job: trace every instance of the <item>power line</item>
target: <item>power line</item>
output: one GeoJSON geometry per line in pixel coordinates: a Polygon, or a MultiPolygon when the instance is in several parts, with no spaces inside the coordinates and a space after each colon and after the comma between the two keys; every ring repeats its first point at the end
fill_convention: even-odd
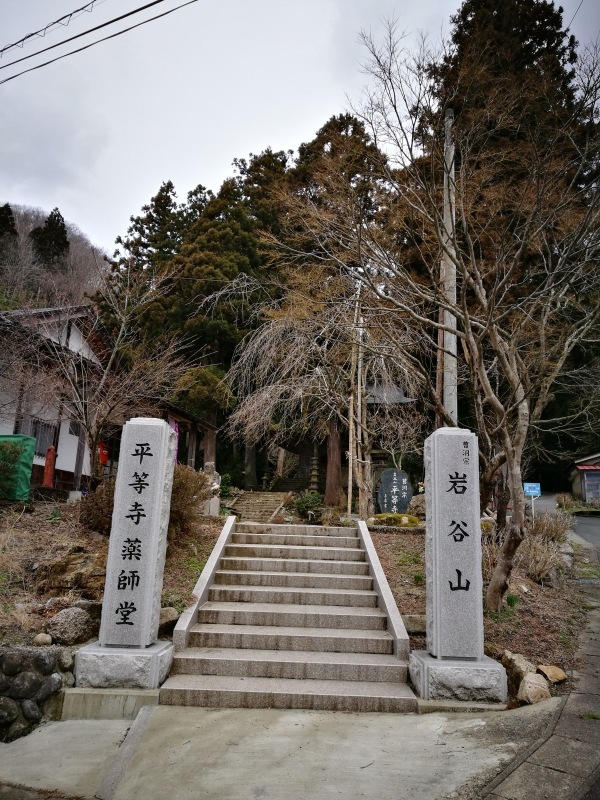
{"type": "Polygon", "coordinates": [[[197,0],[188,0],[188,1],[170,10],[157,15],[137,24],[84,46],[68,53],[62,55],[43,63],[22,71],[10,77],[0,81],[1,85],[29,72],[34,71],[71,55],[87,50],[95,45],[119,36],[144,25],[150,22],[168,15],[186,6],[199,1],[197,0]]]}
{"type": "Polygon", "coordinates": [[[577,8],[572,18],[567,27],[567,28],[571,28],[570,27],[578,13],[583,3],[583,0],[580,0],[579,6],[577,8]]]}
{"type": "Polygon", "coordinates": [[[43,49],[8,63],[4,65],[0,66],[0,70],[4,69],[58,47],[101,29],[147,9],[157,4],[164,2],[164,0],[152,0],[154,1],[120,16],[80,33],[66,39],[43,49]]]}
{"type": "Polygon", "coordinates": [[[8,50],[18,47],[23,48],[24,44],[30,39],[36,37],[45,37],[46,33],[56,26],[60,25],[64,27],[68,26],[71,20],[77,15],[84,12],[91,13],[95,4],[105,0],[94,0],[81,7],[38,30],[25,36],[21,39],[0,49],[0,58],[8,50]]]}

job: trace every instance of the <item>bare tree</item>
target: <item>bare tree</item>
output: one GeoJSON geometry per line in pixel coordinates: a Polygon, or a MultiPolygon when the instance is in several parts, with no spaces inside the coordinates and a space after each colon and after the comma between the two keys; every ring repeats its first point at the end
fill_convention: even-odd
{"type": "MultiPolygon", "coordinates": [[[[369,53],[370,88],[360,114],[386,157],[379,159],[376,214],[365,216],[351,188],[325,162],[319,177],[325,195],[335,200],[324,204],[307,195],[288,194],[286,240],[270,241],[285,261],[300,264],[307,258],[306,241],[311,241],[310,257],[326,261],[363,288],[362,313],[380,322],[382,338],[391,315],[396,330],[407,330],[407,347],[394,349],[395,360],[425,388],[430,404],[447,426],[454,424],[436,389],[435,370],[439,330],[452,334],[458,340],[459,378],[465,398],[460,413],[479,433],[483,488],[490,485],[505,464],[513,508],[500,557],[487,591],[487,606],[499,610],[516,551],[524,536],[526,520],[522,478],[526,445],[540,425],[571,426],[590,412],[590,395],[582,406],[548,419],[546,412],[558,384],[576,378],[570,360],[577,346],[598,341],[600,302],[597,264],[600,255],[599,194],[594,176],[599,156],[600,61],[596,51],[583,52],[575,68],[573,107],[550,113],[541,125],[532,120],[521,86],[504,82],[492,99],[494,114],[485,105],[460,120],[452,130],[456,149],[455,227],[444,222],[442,196],[445,173],[444,126],[431,67],[437,56],[424,46],[416,55],[403,51],[391,24],[381,45],[368,35],[363,38],[369,53]],[[440,283],[439,265],[443,255],[451,261],[457,276],[456,300],[440,283]],[[410,348],[418,339],[420,349],[410,348]]],[[[476,83],[480,76],[472,64],[460,79],[476,83]]],[[[545,92],[544,74],[530,91],[545,92]]]]}
{"type": "MultiPolygon", "coordinates": [[[[9,312],[5,317],[18,320],[21,340],[30,346],[23,354],[28,371],[36,376],[36,386],[43,385],[45,395],[52,399],[55,408],[65,408],[70,419],[80,425],[80,465],[83,443],[87,444],[90,453],[93,480],[101,478],[97,452],[99,442],[121,427],[131,416],[149,416],[160,413],[161,404],[172,395],[191,364],[182,357],[180,344],[175,338],[165,338],[158,344],[140,338],[137,323],[139,315],[165,291],[168,276],[149,282],[142,272],[121,266],[118,276],[100,273],[101,290],[97,299],[102,301],[102,316],[94,305],[80,306],[63,305],[55,309],[9,312]]],[[[36,396],[35,385],[28,394],[36,396]]]]}
{"type": "MultiPolygon", "coordinates": [[[[355,281],[343,276],[336,276],[322,266],[313,263],[312,268],[290,273],[278,308],[268,310],[268,319],[239,345],[228,379],[239,402],[229,421],[229,429],[233,434],[242,433],[248,442],[309,435],[316,439],[339,435],[339,427],[349,433],[349,492],[354,479],[358,487],[360,514],[365,517],[372,516],[373,478],[370,454],[377,439],[397,426],[401,409],[397,406],[369,403],[369,387],[392,388],[397,391],[399,385],[413,387],[414,381],[394,355],[395,349],[408,347],[407,336],[391,323],[387,326],[385,340],[381,335],[381,325],[374,327],[372,316],[362,313],[363,301],[355,281]]],[[[327,486],[328,502],[339,502],[339,488],[327,486]]],[[[332,459],[337,456],[332,442],[332,459]]]]}

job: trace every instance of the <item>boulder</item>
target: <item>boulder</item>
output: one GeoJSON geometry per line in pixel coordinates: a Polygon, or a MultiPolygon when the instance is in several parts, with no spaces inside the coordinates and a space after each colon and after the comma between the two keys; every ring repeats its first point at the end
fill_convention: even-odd
{"type": "Polygon", "coordinates": [[[71,608],[62,610],[48,622],[46,627],[48,635],[51,635],[53,640],[59,644],[70,645],[87,641],[93,634],[94,627],[93,622],[89,614],[81,608],[71,608]]]}
{"type": "Polygon", "coordinates": [[[543,700],[550,698],[550,694],[547,681],[541,674],[531,673],[527,673],[521,682],[518,692],[517,698],[521,703],[534,704],[543,700]]]}
{"type": "Polygon", "coordinates": [[[505,649],[502,659],[502,664],[505,668],[507,673],[508,687],[508,692],[510,696],[516,695],[522,681],[527,674],[536,672],[536,667],[521,654],[515,654],[505,649]]]}
{"type": "Polygon", "coordinates": [[[59,665],[60,669],[64,672],[71,670],[73,666],[74,662],[73,654],[68,649],[61,649],[59,656],[59,665]]]}
{"type": "Polygon", "coordinates": [[[11,686],[6,691],[7,696],[20,699],[31,698],[36,694],[42,685],[43,680],[36,672],[25,671],[16,676],[12,682],[11,686]]]}
{"type": "Polygon", "coordinates": [[[5,675],[14,676],[27,669],[29,665],[27,654],[20,650],[12,650],[5,653],[2,658],[2,670],[5,675]]]}
{"type": "Polygon", "coordinates": [[[426,514],[425,507],[425,494],[417,494],[412,497],[407,510],[409,514],[424,520],[426,514]]]}
{"type": "Polygon", "coordinates": [[[40,653],[35,653],[32,658],[32,667],[43,675],[48,675],[52,673],[55,667],[56,659],[56,653],[50,650],[40,650],[40,653]]]}
{"type": "Polygon", "coordinates": [[[39,633],[34,637],[33,641],[33,645],[38,646],[48,646],[52,644],[52,638],[49,634],[45,633],[39,633]]]}
{"type": "Polygon", "coordinates": [[[80,599],[73,603],[73,607],[81,608],[88,613],[93,620],[98,621],[101,619],[102,609],[102,604],[103,603],[86,599],[80,599]]]}
{"type": "Polygon", "coordinates": [[[26,720],[32,723],[38,723],[42,718],[42,713],[36,702],[30,699],[21,700],[21,709],[26,720]]]}
{"type": "Polygon", "coordinates": [[[551,684],[559,683],[566,680],[569,676],[560,668],[555,666],[543,665],[537,665],[537,672],[544,676],[551,684]]]}
{"type": "Polygon", "coordinates": [[[37,703],[43,703],[53,694],[59,691],[63,686],[63,679],[60,673],[52,673],[41,685],[34,698],[37,703]]]}
{"type": "Polygon", "coordinates": [[[7,697],[0,696],[0,726],[4,726],[13,722],[19,716],[19,705],[13,700],[7,697]]]}
{"type": "Polygon", "coordinates": [[[160,609],[159,626],[158,633],[159,637],[172,634],[180,615],[174,607],[165,607],[160,609]]]}

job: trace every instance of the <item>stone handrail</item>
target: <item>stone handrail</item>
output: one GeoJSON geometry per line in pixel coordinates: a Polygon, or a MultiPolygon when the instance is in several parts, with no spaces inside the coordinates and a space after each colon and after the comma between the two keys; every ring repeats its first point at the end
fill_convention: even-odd
{"type": "Polygon", "coordinates": [[[408,634],[390,588],[365,521],[359,520],[357,524],[359,536],[366,552],[370,568],[370,574],[373,580],[374,588],[378,596],[381,609],[386,613],[388,620],[388,631],[392,637],[394,644],[394,654],[398,659],[408,660],[410,647],[408,634]]]}
{"type": "Polygon", "coordinates": [[[198,608],[207,600],[210,587],[214,581],[214,574],[218,569],[226,545],[230,542],[236,522],[236,516],[228,516],[225,524],[208,560],[194,588],[192,593],[196,601],[182,613],[173,632],[173,641],[174,647],[177,652],[184,650],[187,646],[191,628],[196,624],[198,608]]]}

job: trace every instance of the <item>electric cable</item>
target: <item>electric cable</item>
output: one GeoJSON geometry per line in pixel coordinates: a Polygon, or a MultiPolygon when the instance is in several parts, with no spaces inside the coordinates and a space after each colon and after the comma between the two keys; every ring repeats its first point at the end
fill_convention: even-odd
{"type": "Polygon", "coordinates": [[[16,47],[23,47],[27,40],[36,37],[43,38],[50,29],[57,25],[68,26],[72,18],[73,18],[81,12],[91,13],[94,5],[105,0],[92,0],[92,1],[55,21],[36,31],[27,35],[21,39],[14,43],[7,45],[0,49],[0,58],[7,51],[16,47]],[[68,22],[63,23],[64,19],[68,22]]]}
{"type": "Polygon", "coordinates": [[[74,54],[87,50],[95,45],[119,36],[144,25],[150,22],[168,15],[188,5],[198,2],[198,0],[188,0],[188,1],[170,10],[155,16],[122,30],[70,52],[20,72],[15,75],[11,76],[0,81],[0,85],[15,79],[22,75],[41,68],[74,54]]]}
{"type": "Polygon", "coordinates": [[[0,66],[0,70],[4,69],[58,47],[101,29],[147,9],[160,3],[164,2],[164,0],[154,0],[152,2],[106,22],[47,47],[34,53],[27,55],[6,64],[0,66]]]}

